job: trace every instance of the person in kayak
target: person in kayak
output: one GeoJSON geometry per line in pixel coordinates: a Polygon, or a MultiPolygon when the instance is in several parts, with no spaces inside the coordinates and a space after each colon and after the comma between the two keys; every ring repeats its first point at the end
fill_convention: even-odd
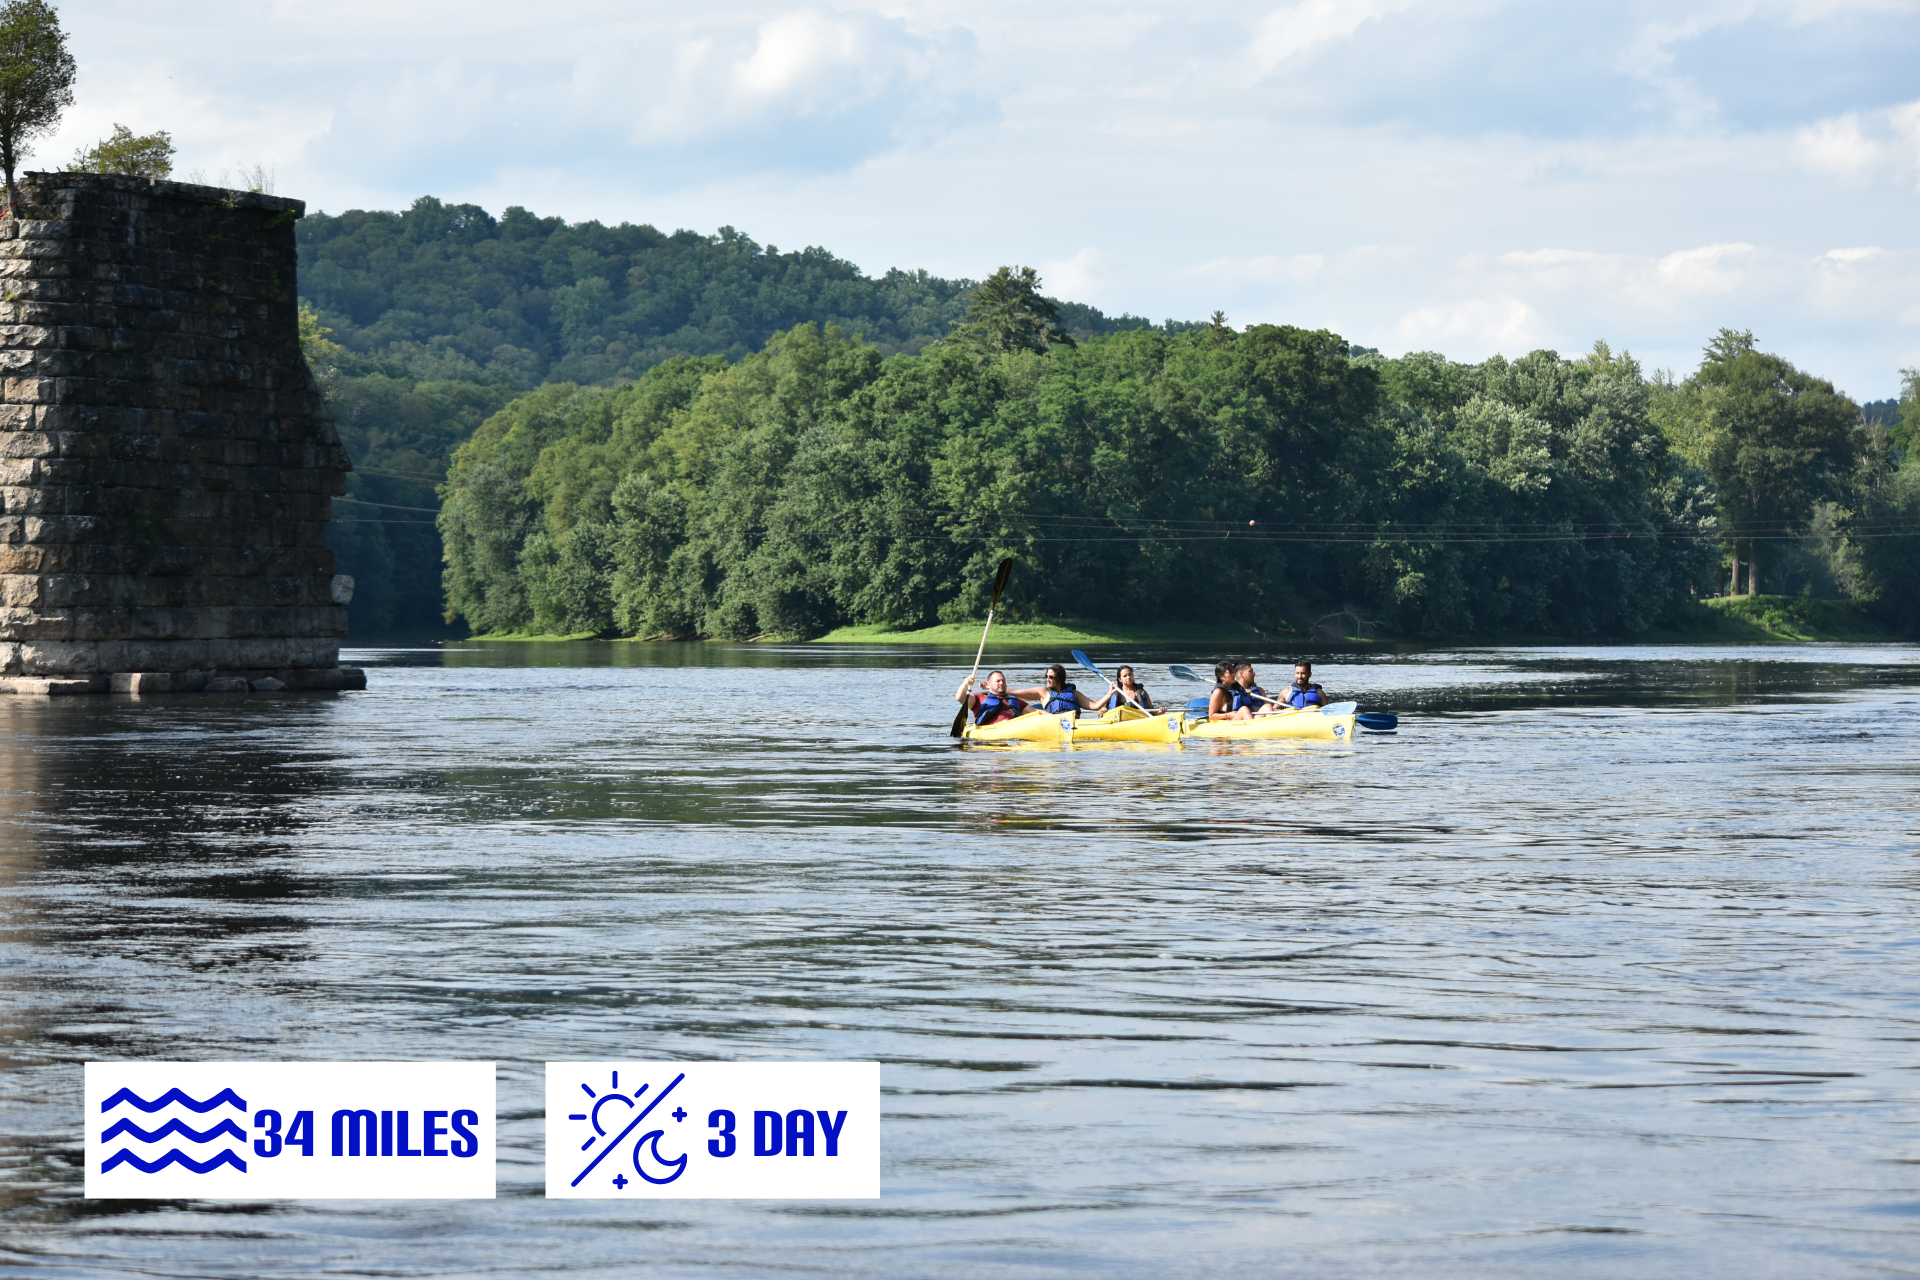
{"type": "Polygon", "coordinates": [[[1257,715],[1271,710],[1273,703],[1258,685],[1254,667],[1248,662],[1242,662],[1235,665],[1233,672],[1233,683],[1227,705],[1225,718],[1238,719],[1250,719],[1257,715]]]}
{"type": "Polygon", "coordinates": [[[1110,686],[1110,690],[1104,706],[1107,711],[1125,705],[1133,705],[1150,712],[1153,708],[1152,699],[1144,688],[1136,683],[1134,669],[1130,666],[1122,666],[1117,669],[1115,680],[1110,686]]]}
{"type": "MultiPolygon", "coordinates": [[[[999,699],[1005,699],[1020,709],[1004,714],[996,714],[994,719],[975,723],[991,723],[1023,713],[1029,704],[1037,704],[1043,710],[1050,713],[1097,709],[1095,704],[1066,679],[1066,669],[1058,663],[1048,668],[1044,685],[1018,690],[1007,690],[1003,673],[996,671],[990,673],[982,688],[987,694],[999,699]]],[[[956,694],[956,700],[964,701],[969,693],[964,683],[956,694]]]]}
{"type": "Polygon", "coordinates": [[[1306,660],[1295,663],[1293,684],[1283,691],[1279,699],[1283,705],[1296,708],[1323,707],[1330,704],[1323,688],[1312,680],[1312,664],[1306,660]]]}
{"type": "Polygon", "coordinates": [[[1043,686],[1016,691],[1016,695],[1042,705],[1041,709],[1049,713],[1076,712],[1082,710],[1098,710],[1096,704],[1067,680],[1065,666],[1054,664],[1048,668],[1043,686]]]}
{"type": "Polygon", "coordinates": [[[1018,717],[1028,709],[1025,701],[1008,691],[1003,671],[993,670],[979,685],[981,692],[974,694],[969,691],[967,682],[963,682],[956,694],[956,701],[962,701],[973,716],[975,725],[983,726],[1018,717]]]}
{"type": "Polygon", "coordinates": [[[1234,672],[1235,664],[1231,661],[1222,661],[1215,664],[1216,685],[1209,696],[1207,713],[1209,718],[1231,718],[1232,704],[1235,689],[1234,672]]]}

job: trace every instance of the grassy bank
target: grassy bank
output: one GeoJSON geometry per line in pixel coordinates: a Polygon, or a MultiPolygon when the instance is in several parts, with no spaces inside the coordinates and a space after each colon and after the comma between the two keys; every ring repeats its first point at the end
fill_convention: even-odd
{"type": "MultiPolygon", "coordinates": [[[[991,637],[994,647],[1084,647],[1090,645],[1154,645],[1231,644],[1242,648],[1260,643],[1261,637],[1246,623],[1188,623],[1133,625],[1093,622],[1069,619],[1058,623],[995,623],[991,637]]],[[[945,624],[912,631],[892,631],[880,626],[846,626],[818,638],[814,643],[914,645],[969,647],[980,644],[982,622],[945,624]]]]}
{"type": "Polygon", "coordinates": [[[1699,610],[1699,632],[1690,627],[1680,633],[1681,638],[1720,641],[1834,641],[1889,642],[1903,638],[1873,616],[1859,602],[1814,599],[1809,597],[1760,595],[1718,598],[1702,601],[1699,610]]]}

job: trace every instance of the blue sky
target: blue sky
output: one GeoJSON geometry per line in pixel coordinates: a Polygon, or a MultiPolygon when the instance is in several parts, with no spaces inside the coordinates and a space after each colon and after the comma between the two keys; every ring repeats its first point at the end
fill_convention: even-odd
{"type": "Polygon", "coordinates": [[[871,8],[733,3],[522,2],[69,0],[62,10],[81,69],[78,105],[38,155],[59,161],[119,123],[173,132],[181,171],[271,164],[280,190],[318,209],[401,208],[420,194],[549,214],[710,230],[726,224],[784,248],[818,243],[876,273],[894,265],[976,277],[1005,262],[1039,266],[1048,291],[1120,312],[1324,326],[1391,353],[1434,349],[1460,360],[1606,342],[1684,375],[1718,326],[1753,329],[1760,341],[1864,400],[1896,394],[1899,368],[1920,363],[1920,0],[1837,3],[1536,4],[1351,0],[1286,3],[902,3],[871,8]]]}

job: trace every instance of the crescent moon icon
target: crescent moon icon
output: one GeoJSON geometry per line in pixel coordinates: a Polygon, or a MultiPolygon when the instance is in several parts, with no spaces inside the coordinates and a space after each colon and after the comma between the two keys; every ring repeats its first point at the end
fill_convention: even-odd
{"type": "Polygon", "coordinates": [[[658,1143],[663,1134],[664,1130],[652,1130],[642,1135],[635,1143],[633,1150],[633,1165],[637,1174],[649,1183],[663,1185],[673,1182],[684,1173],[688,1163],[688,1155],[683,1153],[674,1160],[666,1160],[658,1150],[658,1143]],[[663,1176],[655,1176],[644,1167],[642,1152],[650,1148],[652,1153],[652,1159],[664,1170],[672,1170],[663,1176]]]}

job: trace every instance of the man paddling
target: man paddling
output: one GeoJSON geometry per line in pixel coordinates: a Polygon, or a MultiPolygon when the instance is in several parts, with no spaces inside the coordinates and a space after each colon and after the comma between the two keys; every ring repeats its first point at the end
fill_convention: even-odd
{"type": "Polygon", "coordinates": [[[1026,702],[1008,690],[1003,672],[994,669],[980,682],[980,694],[970,693],[967,681],[963,681],[955,696],[973,717],[976,725],[988,725],[1019,716],[1027,710],[1026,702]]]}
{"type": "Polygon", "coordinates": [[[1279,700],[1283,705],[1299,708],[1328,705],[1328,699],[1320,685],[1312,681],[1312,663],[1305,661],[1295,663],[1293,684],[1283,691],[1279,700]]]}

